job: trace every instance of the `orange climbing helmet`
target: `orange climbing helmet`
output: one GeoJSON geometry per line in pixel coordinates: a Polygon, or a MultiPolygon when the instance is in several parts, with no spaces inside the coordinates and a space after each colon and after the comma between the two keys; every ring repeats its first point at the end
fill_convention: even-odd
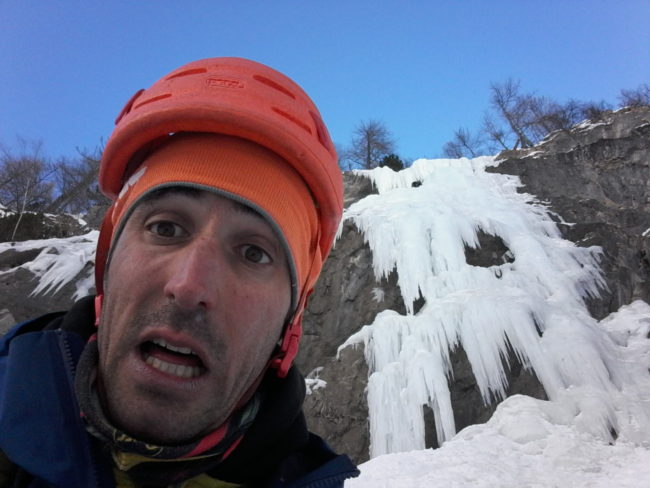
{"type": "MultiPolygon", "coordinates": [[[[99,185],[103,193],[113,200],[117,200],[126,183],[148,156],[163,144],[172,134],[190,132],[211,133],[237,137],[254,143],[274,153],[287,163],[303,181],[310,194],[317,212],[318,225],[313,261],[299,283],[300,293],[293,317],[286,328],[280,354],[273,365],[281,376],[285,375],[296,353],[301,333],[301,319],[307,298],[316,282],[324,261],[330,251],[342,216],[343,202],[342,177],[333,143],[316,107],[306,93],[289,78],[269,67],[246,59],[225,57],[204,59],[186,64],[161,79],[149,88],[137,91],[126,104],[115,121],[116,126],[105,147],[99,169],[99,185]]],[[[116,224],[109,216],[116,205],[107,212],[98,243],[96,262],[96,281],[99,296],[102,292],[104,271],[116,224]]]]}

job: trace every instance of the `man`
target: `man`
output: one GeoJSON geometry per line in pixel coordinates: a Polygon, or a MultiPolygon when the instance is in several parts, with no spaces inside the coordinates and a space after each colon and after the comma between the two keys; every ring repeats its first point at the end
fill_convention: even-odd
{"type": "Polygon", "coordinates": [[[343,480],[359,473],[346,456],[336,456],[321,439],[307,431],[303,415],[304,381],[292,363],[297,351],[304,308],[333,242],[342,212],[342,183],[333,144],[314,104],[294,82],[264,65],[237,58],[212,58],[190,63],[135,94],[121,112],[102,156],[99,186],[113,201],[102,226],[96,256],[96,296],[80,300],[67,314],[51,314],[13,328],[0,342],[0,487],[127,487],[343,486],[343,480]]]}

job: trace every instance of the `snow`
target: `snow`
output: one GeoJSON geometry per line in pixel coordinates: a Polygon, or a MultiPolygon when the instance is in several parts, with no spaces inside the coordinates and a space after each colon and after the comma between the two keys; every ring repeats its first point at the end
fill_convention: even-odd
{"type": "MultiPolygon", "coordinates": [[[[407,312],[406,316],[386,309],[339,348],[363,343],[369,368],[368,399],[372,457],[424,448],[423,404],[432,408],[442,453],[468,445],[467,433],[456,435],[448,382],[452,375],[449,353],[459,346],[464,348],[485,403],[499,400],[505,395],[506,377],[502,359],[514,354],[537,375],[551,401],[508,399],[500,408],[501,413],[485,425],[485,435],[475,437],[491,444],[472,452],[474,458],[483,448],[500,457],[501,444],[512,442],[530,447],[532,456],[547,456],[542,446],[557,441],[580,444],[584,438],[591,442],[587,457],[604,451],[615,438],[618,451],[633,452],[650,434],[648,369],[630,367],[629,348],[620,346],[610,331],[590,316],[582,300],[597,296],[605,284],[599,268],[600,247],[583,248],[563,239],[545,206],[530,195],[516,191],[522,186],[517,176],[488,173],[484,169],[497,163],[491,157],[468,160],[418,160],[411,167],[397,173],[385,167],[362,173],[371,179],[379,191],[350,206],[343,217],[355,223],[372,249],[374,273],[379,280],[395,269],[407,312]],[[515,262],[496,263],[488,268],[468,265],[463,247],[479,247],[478,230],[502,238],[515,262]],[[421,294],[427,303],[413,314],[413,303],[421,294]],[[509,410],[520,416],[516,423],[509,410]]],[[[426,482],[405,481],[403,486],[431,486],[426,482]]],[[[374,468],[388,463],[370,461],[368,469],[375,476],[374,468]]],[[[405,477],[391,483],[372,486],[402,486],[405,477]]],[[[503,475],[497,473],[492,482],[480,486],[510,486],[493,483],[503,475]]],[[[420,454],[416,456],[446,456],[441,454],[420,454]]],[[[376,475],[377,484],[386,475],[376,475]]],[[[547,464],[538,474],[552,468],[547,464]]],[[[638,314],[650,316],[645,309],[638,314]]]]}
{"type": "Polygon", "coordinates": [[[595,128],[600,126],[604,126],[609,125],[605,122],[592,122],[591,120],[587,119],[578,124],[574,127],[574,129],[584,131],[589,131],[595,128]]]}
{"type": "Polygon", "coordinates": [[[327,382],[321,379],[311,379],[307,378],[306,380],[305,378],[306,388],[306,395],[310,395],[315,391],[319,389],[324,388],[327,386],[327,382]]]}
{"type": "Polygon", "coordinates": [[[318,367],[313,370],[305,377],[306,391],[306,395],[311,395],[315,391],[319,389],[327,387],[327,382],[319,378],[320,373],[324,367],[318,367]]]}
{"type": "Polygon", "coordinates": [[[372,289],[373,299],[375,302],[380,303],[384,301],[385,293],[384,289],[380,287],[375,287],[372,289]]]}
{"type": "MultiPolygon", "coordinates": [[[[35,259],[20,266],[34,274],[38,278],[38,282],[31,295],[55,293],[68,283],[74,280],[76,288],[73,298],[78,299],[89,294],[94,284],[94,271],[93,267],[96,245],[99,231],[92,231],[84,235],[67,238],[57,238],[4,243],[0,243],[0,254],[10,249],[20,252],[36,249],[41,249],[40,253],[35,259]]],[[[0,271],[0,275],[13,272],[16,268],[0,271]]]]}
{"type": "MultiPolygon", "coordinates": [[[[345,483],[346,488],[417,487],[443,486],[448,487],[555,488],[559,487],[628,488],[644,486],[642,480],[650,479],[650,438],[638,428],[621,429],[615,443],[589,432],[581,418],[588,410],[576,410],[570,391],[565,396],[552,401],[543,401],[520,395],[512,396],[500,403],[491,419],[486,423],[467,427],[438,449],[413,451],[379,456],[361,465],[361,476],[345,483]]],[[[601,321],[599,325],[613,340],[629,374],[639,380],[638,388],[626,391],[631,403],[644,408],[647,416],[650,397],[650,377],[647,370],[650,365],[650,306],[644,302],[636,301],[601,321]],[[640,402],[634,399],[635,395],[641,395],[640,402]]]]}

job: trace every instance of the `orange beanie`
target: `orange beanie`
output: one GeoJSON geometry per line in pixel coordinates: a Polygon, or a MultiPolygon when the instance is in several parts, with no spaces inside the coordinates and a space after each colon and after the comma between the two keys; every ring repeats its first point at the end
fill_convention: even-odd
{"type": "Polygon", "coordinates": [[[303,292],[312,288],[322,266],[320,254],[317,250],[320,236],[316,206],[307,186],[295,170],[275,153],[251,141],[232,136],[210,133],[178,133],[168,138],[166,142],[149,155],[125,183],[114,205],[110,219],[114,231],[110,241],[112,249],[129,215],[145,195],[157,189],[173,186],[188,186],[213,192],[231,198],[254,209],[264,216],[277,234],[285,249],[291,276],[291,313],[296,312],[300,305],[298,301],[303,292]]]}

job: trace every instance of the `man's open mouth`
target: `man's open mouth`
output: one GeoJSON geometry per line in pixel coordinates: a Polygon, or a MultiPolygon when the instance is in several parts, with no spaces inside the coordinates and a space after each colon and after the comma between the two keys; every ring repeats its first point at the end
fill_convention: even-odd
{"type": "Polygon", "coordinates": [[[206,369],[198,354],[188,347],[182,347],[171,344],[161,338],[157,338],[143,343],[140,347],[144,361],[154,368],[170,375],[182,378],[195,378],[205,373],[206,369]]]}

